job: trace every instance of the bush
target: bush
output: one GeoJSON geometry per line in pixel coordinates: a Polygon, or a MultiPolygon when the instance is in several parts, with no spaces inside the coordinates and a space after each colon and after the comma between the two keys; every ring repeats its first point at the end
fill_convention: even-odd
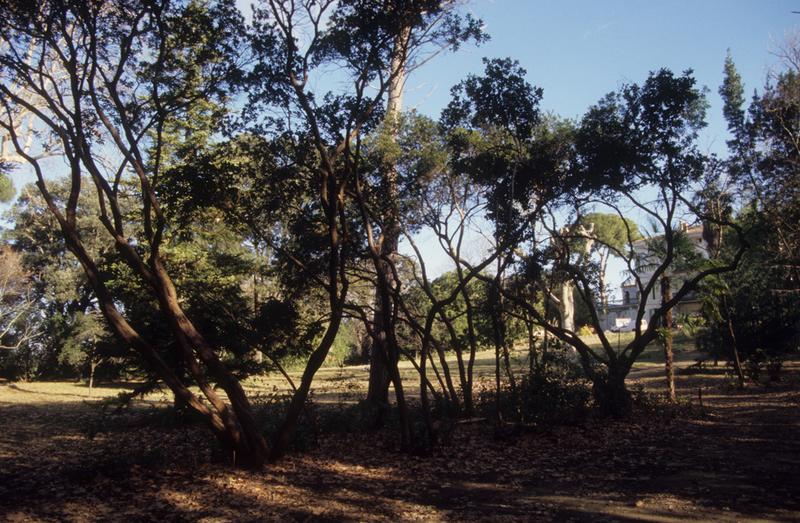
{"type": "Polygon", "coordinates": [[[744,364],[744,371],[746,376],[756,383],[762,383],[762,378],[765,370],[767,374],[767,383],[776,382],[780,380],[780,376],[783,364],[783,359],[780,355],[770,354],[763,350],[759,349],[749,355],[744,364]]]}
{"type": "MultiPolygon", "coordinates": [[[[581,367],[571,359],[565,350],[553,350],[544,356],[533,373],[522,376],[515,395],[508,385],[501,391],[500,406],[504,419],[513,419],[518,418],[523,422],[550,425],[576,425],[585,420],[591,412],[592,404],[591,382],[586,378],[581,367]]],[[[478,408],[487,416],[494,416],[496,407],[495,390],[485,389],[478,393],[478,408]]]]}
{"type": "Polygon", "coordinates": [[[641,383],[635,383],[630,389],[633,411],[637,414],[649,419],[664,418],[670,418],[682,415],[691,415],[694,411],[694,406],[690,397],[679,397],[676,402],[672,402],[666,393],[648,392],[641,383]]]}
{"type": "Polygon", "coordinates": [[[0,377],[12,381],[26,381],[31,379],[35,376],[39,362],[34,352],[27,347],[10,350],[0,350],[0,377]]]}

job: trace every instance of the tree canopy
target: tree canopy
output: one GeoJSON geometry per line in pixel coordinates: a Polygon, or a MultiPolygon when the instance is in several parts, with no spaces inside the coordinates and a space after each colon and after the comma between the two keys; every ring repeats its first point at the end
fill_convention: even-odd
{"type": "MultiPolygon", "coordinates": [[[[568,389],[584,405],[590,389],[601,413],[624,418],[633,406],[625,379],[646,348],[672,326],[672,310],[699,291],[706,293],[706,325],[701,344],[714,351],[726,327],[748,355],[778,343],[765,337],[764,315],[780,319],[769,326],[781,334],[797,327],[793,298],[769,300],[778,291],[796,296],[798,281],[798,49],[787,49],[788,66],[745,109],[744,92],[731,55],[724,63],[723,112],[731,131],[730,158],[706,155],[698,140],[710,104],[691,71],[656,70],[605,95],[575,121],[542,111],[546,92],[530,83],[527,72],[514,58],[485,58],[483,70],[456,83],[438,120],[401,108],[406,75],[440,53],[487,40],[483,26],[455,1],[425,0],[401,2],[261,0],[247,23],[232,0],[154,2],[49,0],[37,3],[11,2],[0,25],[0,120],[4,156],[0,160],[0,201],[14,197],[8,169],[27,169],[36,177],[7,213],[0,340],[5,350],[27,351],[27,377],[111,375],[170,390],[176,407],[203,421],[235,465],[257,469],[287,453],[312,402],[314,378],[333,352],[351,350],[371,367],[365,411],[373,409],[372,425],[382,425],[396,408],[401,448],[427,452],[440,438],[440,418],[475,417],[482,400],[476,392],[475,357],[480,348],[494,349],[493,419],[498,427],[542,419],[549,399],[568,389]],[[609,263],[621,262],[640,299],[630,308],[633,332],[625,346],[608,339],[609,263]],[[290,386],[279,420],[266,429],[244,380],[276,370],[290,386]],[[706,251],[685,244],[687,223],[702,225],[706,251]],[[409,359],[419,383],[419,407],[398,364],[409,359]],[[522,375],[512,359],[524,341],[529,365],[522,375]],[[596,343],[575,327],[575,301],[596,343]],[[759,296],[757,318],[744,314],[746,295],[759,296]],[[426,239],[449,265],[435,272],[426,239]],[[299,379],[290,377],[286,364],[301,367],[299,379]],[[739,334],[729,327],[732,318],[742,318],[739,334]],[[747,279],[738,292],[729,278],[747,279]],[[663,289],[659,304],[646,299],[663,289]]],[[[787,334],[783,353],[797,346],[787,334]]]]}

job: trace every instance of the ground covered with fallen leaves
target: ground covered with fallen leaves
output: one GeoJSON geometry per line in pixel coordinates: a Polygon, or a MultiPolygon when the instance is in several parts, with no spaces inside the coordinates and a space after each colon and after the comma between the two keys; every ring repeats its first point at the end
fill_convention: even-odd
{"type": "Polygon", "coordinates": [[[576,427],[529,427],[497,434],[489,422],[455,424],[447,443],[426,456],[398,452],[396,434],[390,430],[363,433],[340,431],[318,434],[301,450],[258,473],[231,469],[216,451],[204,428],[174,420],[168,409],[159,406],[141,407],[121,414],[102,416],[98,403],[65,396],[53,401],[21,384],[0,384],[0,519],[10,521],[392,521],[404,520],[715,521],[797,521],[800,517],[800,374],[795,366],[785,373],[783,381],[770,387],[750,386],[740,392],[723,380],[697,375],[678,379],[685,407],[667,412],[658,404],[640,406],[632,420],[613,421],[594,419],[576,427]],[[697,389],[703,390],[701,409],[697,389]]]}

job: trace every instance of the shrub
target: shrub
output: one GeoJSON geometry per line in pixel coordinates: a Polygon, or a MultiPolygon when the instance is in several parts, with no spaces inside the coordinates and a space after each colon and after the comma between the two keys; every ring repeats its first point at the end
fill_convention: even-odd
{"type": "Polygon", "coordinates": [[[744,365],[744,369],[746,376],[756,383],[762,383],[763,372],[766,370],[767,374],[767,383],[779,381],[784,359],[779,355],[768,353],[760,348],[748,355],[744,365]]]}
{"type": "MultiPolygon", "coordinates": [[[[518,382],[516,397],[508,385],[501,390],[500,407],[504,419],[520,418],[522,422],[550,425],[577,425],[587,418],[591,411],[592,403],[591,383],[585,376],[581,367],[571,359],[565,350],[553,350],[544,356],[532,373],[527,374],[518,382]]],[[[478,407],[486,416],[494,416],[496,407],[495,392],[489,388],[485,388],[478,393],[478,407]]]]}

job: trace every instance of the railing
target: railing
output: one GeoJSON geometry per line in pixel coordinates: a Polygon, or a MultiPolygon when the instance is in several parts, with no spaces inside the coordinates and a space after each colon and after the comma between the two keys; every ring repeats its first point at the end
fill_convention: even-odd
{"type": "Polygon", "coordinates": [[[608,300],[606,304],[610,307],[621,307],[638,305],[639,301],[638,297],[636,298],[632,298],[627,301],[623,300],[608,300]]]}
{"type": "MultiPolygon", "coordinates": [[[[634,306],[638,305],[640,301],[638,296],[632,297],[627,301],[623,299],[607,300],[607,307],[623,307],[634,306]]],[[[698,292],[693,290],[688,293],[682,298],[681,302],[691,301],[698,300],[700,297],[698,292]]],[[[677,289],[673,289],[674,293],[677,289]]],[[[600,306],[599,302],[597,305],[600,306]]]]}

